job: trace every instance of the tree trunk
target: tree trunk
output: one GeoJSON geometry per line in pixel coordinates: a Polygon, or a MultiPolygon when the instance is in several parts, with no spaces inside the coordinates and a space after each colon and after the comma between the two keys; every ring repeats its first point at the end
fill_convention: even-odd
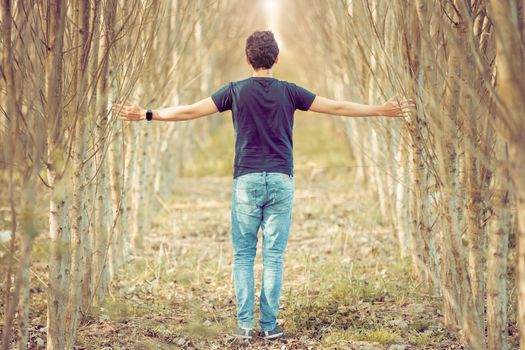
{"type": "MultiPolygon", "coordinates": [[[[473,303],[477,316],[475,322],[480,334],[484,334],[485,314],[485,300],[486,240],[485,231],[482,227],[482,190],[480,158],[489,163],[491,153],[481,154],[480,129],[478,125],[483,124],[483,118],[487,117],[486,113],[482,113],[482,109],[488,107],[482,105],[480,109],[474,99],[483,91],[477,82],[475,72],[472,68],[474,64],[474,54],[469,50],[463,54],[463,61],[461,82],[464,87],[461,93],[461,100],[466,122],[463,130],[464,165],[466,196],[464,196],[466,204],[466,233],[468,244],[468,271],[473,303]]],[[[476,23],[468,22],[459,27],[465,30],[459,32],[459,43],[473,41],[473,32],[480,27],[479,21],[483,21],[483,16],[478,16],[476,23]]],[[[462,5],[462,16],[469,19],[472,15],[472,10],[469,5],[462,5]]]]}
{"type": "Polygon", "coordinates": [[[150,204],[148,201],[148,196],[146,192],[147,184],[149,180],[150,174],[149,158],[148,149],[145,145],[149,145],[151,142],[151,129],[152,125],[144,125],[142,134],[141,143],[144,147],[140,147],[140,165],[137,182],[138,190],[137,206],[135,216],[136,221],[135,226],[137,229],[133,241],[134,249],[139,249],[143,247],[143,236],[149,234],[149,208],[150,204]]]}
{"type": "Polygon", "coordinates": [[[493,23],[496,43],[496,53],[498,108],[498,116],[505,126],[504,134],[509,142],[509,160],[512,182],[517,190],[517,220],[518,226],[516,231],[517,253],[517,266],[516,283],[518,306],[517,315],[518,327],[520,331],[520,348],[525,350],[525,151],[525,141],[523,137],[525,130],[525,87],[525,49],[521,37],[520,25],[523,26],[524,20],[523,15],[519,18],[518,4],[514,1],[506,0],[502,1],[490,0],[490,17],[493,23]]]}
{"type": "Polygon", "coordinates": [[[473,349],[486,349],[484,330],[481,320],[482,315],[476,307],[472,288],[466,266],[468,262],[461,239],[464,218],[463,203],[464,193],[459,170],[460,166],[458,153],[459,147],[458,138],[459,114],[459,98],[462,94],[460,82],[464,77],[463,68],[460,62],[460,50],[464,41],[466,29],[466,24],[460,18],[457,33],[459,38],[460,48],[451,48],[449,55],[449,64],[448,68],[451,75],[447,82],[448,88],[448,94],[446,100],[447,106],[449,139],[446,144],[448,163],[445,169],[449,171],[447,180],[449,192],[448,208],[450,217],[448,230],[451,236],[452,250],[459,280],[457,293],[459,304],[457,321],[462,323],[465,341],[473,349]]]}
{"type": "Polygon", "coordinates": [[[87,108],[86,93],[88,82],[88,61],[90,48],[89,35],[89,26],[90,8],[88,0],[78,0],[75,9],[77,13],[76,22],[82,25],[76,40],[78,49],[76,71],[77,75],[76,96],[76,122],[73,155],[73,164],[74,168],[72,182],[74,186],[72,205],[72,213],[73,217],[71,231],[71,273],[66,321],[68,332],[65,344],[67,348],[72,348],[74,345],[78,322],[81,302],[81,293],[82,278],[84,273],[83,268],[84,238],[88,234],[87,227],[85,188],[86,179],[84,162],[86,158],[87,134],[87,108]]]}
{"type": "Polygon", "coordinates": [[[112,125],[114,137],[111,144],[110,151],[110,172],[111,194],[113,206],[113,216],[116,220],[115,229],[111,246],[111,256],[110,265],[111,275],[115,275],[124,257],[124,236],[126,229],[124,225],[123,209],[125,205],[125,191],[124,187],[122,145],[124,141],[122,131],[122,122],[118,121],[112,125]]]}
{"type": "Polygon", "coordinates": [[[398,230],[397,235],[400,248],[400,255],[402,259],[410,256],[409,251],[411,242],[410,239],[410,211],[409,207],[410,197],[410,176],[409,157],[410,153],[407,148],[400,148],[400,163],[402,167],[400,172],[403,180],[396,184],[398,188],[398,201],[396,206],[398,226],[398,230]]]}
{"type": "Polygon", "coordinates": [[[48,34],[48,54],[46,58],[46,115],[48,119],[48,167],[47,171],[48,183],[51,188],[51,195],[49,211],[50,252],[48,298],[47,311],[47,349],[65,349],[66,331],[65,315],[68,297],[69,267],[69,245],[70,241],[69,226],[67,214],[67,198],[64,181],[68,178],[61,173],[64,162],[64,150],[61,143],[62,125],[64,116],[62,108],[62,82],[63,44],[67,1],[58,0],[49,2],[48,34]]]}
{"type": "MultiPolygon", "coordinates": [[[[493,231],[488,238],[487,275],[487,323],[488,345],[488,350],[504,350],[509,349],[507,324],[507,262],[508,242],[512,229],[513,222],[510,204],[510,178],[507,170],[498,181],[495,191],[496,195],[496,202],[495,209],[497,213],[498,219],[493,231]]],[[[507,162],[507,154],[506,145],[500,145],[498,154],[503,162],[507,162]]]]}
{"type": "MultiPolygon", "coordinates": [[[[108,260],[110,240],[113,239],[113,234],[110,207],[110,196],[108,168],[108,162],[105,151],[99,154],[98,161],[99,173],[96,200],[96,224],[94,248],[94,263],[95,269],[93,285],[94,300],[96,305],[100,305],[104,300],[109,284],[110,274],[109,276],[108,260]]],[[[108,145],[110,141],[106,136],[108,125],[108,97],[109,91],[108,87],[109,57],[114,38],[113,28],[115,20],[116,8],[117,5],[115,0],[110,0],[105,4],[104,13],[103,51],[100,63],[100,79],[98,83],[97,120],[97,136],[98,142],[104,146],[104,151],[108,145]]]]}
{"type": "Polygon", "coordinates": [[[454,329],[461,325],[463,314],[463,306],[461,298],[463,294],[462,283],[461,264],[462,260],[460,256],[462,248],[459,237],[461,209],[458,205],[459,172],[457,150],[457,124],[460,88],[459,84],[460,72],[457,53],[452,51],[448,60],[447,70],[452,75],[448,82],[447,94],[445,98],[445,107],[447,135],[440,135],[447,138],[445,142],[445,157],[442,171],[445,175],[445,194],[446,202],[443,203],[446,223],[443,234],[444,241],[442,247],[445,254],[442,258],[443,263],[444,305],[445,325],[454,329]]]}
{"type": "MultiPolygon", "coordinates": [[[[66,312],[68,298],[69,274],[70,237],[67,210],[67,195],[54,192],[53,197],[50,202],[50,221],[49,221],[51,244],[50,254],[49,275],[47,326],[48,331],[47,336],[47,343],[48,349],[65,349],[67,336],[66,312]]],[[[56,188],[60,185],[60,180],[53,176],[53,172],[49,171],[48,178],[48,182],[56,188]]]]}
{"type": "MultiPolygon", "coordinates": [[[[84,164],[84,169],[86,181],[85,192],[85,196],[86,206],[84,215],[89,218],[86,228],[86,233],[84,237],[82,257],[83,273],[81,284],[81,311],[83,315],[88,313],[93,301],[93,265],[95,226],[95,198],[96,194],[95,177],[95,161],[93,157],[84,164]]],[[[92,52],[90,71],[91,98],[87,107],[87,114],[91,117],[86,120],[86,127],[94,131],[96,123],[98,96],[97,86],[99,63],[100,31],[101,14],[99,2],[95,2],[93,10],[93,16],[92,25],[93,29],[92,52]]]]}
{"type": "MultiPolygon", "coordinates": [[[[20,333],[20,337],[18,345],[19,350],[28,349],[29,333],[29,323],[30,283],[29,267],[34,238],[36,237],[37,233],[34,229],[35,213],[31,210],[32,204],[28,205],[29,201],[24,201],[26,202],[25,206],[27,215],[24,219],[28,221],[21,224],[24,229],[23,236],[22,253],[21,260],[15,286],[14,295],[18,302],[17,308],[18,318],[18,328],[20,333]]],[[[34,180],[34,178],[30,178],[30,180],[34,180]]],[[[15,302],[13,299],[13,305],[15,302]]]]}
{"type": "MultiPolygon", "coordinates": [[[[4,0],[1,7],[2,13],[2,39],[4,47],[2,51],[2,65],[6,68],[2,71],[5,79],[6,99],[6,131],[5,129],[6,136],[3,142],[3,150],[9,174],[9,198],[11,214],[11,238],[9,250],[11,255],[15,256],[15,237],[17,226],[14,191],[15,183],[14,174],[15,170],[14,168],[16,149],[17,116],[16,115],[16,89],[15,72],[13,68],[13,47],[11,38],[12,26],[12,5],[10,0],[4,0]]],[[[8,349],[11,342],[11,330],[16,308],[16,302],[17,294],[12,293],[12,280],[14,260],[12,257],[7,268],[5,288],[5,306],[4,322],[2,336],[3,349],[8,349]]]]}
{"type": "MultiPolygon", "coordinates": [[[[411,235],[410,239],[411,245],[411,254],[414,270],[419,280],[425,280],[425,272],[427,268],[425,257],[424,243],[421,236],[420,225],[421,227],[420,218],[421,218],[417,195],[417,189],[410,189],[410,197],[409,201],[410,207],[410,229],[411,235]]],[[[412,148],[411,155],[413,160],[416,159],[415,151],[412,148]]],[[[415,171],[412,175],[414,183],[418,186],[415,178],[415,171]]]]}

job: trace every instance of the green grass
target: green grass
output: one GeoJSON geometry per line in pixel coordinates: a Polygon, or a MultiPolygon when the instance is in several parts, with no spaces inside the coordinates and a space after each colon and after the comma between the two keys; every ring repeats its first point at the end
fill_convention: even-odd
{"type": "Polygon", "coordinates": [[[381,328],[376,328],[368,330],[352,329],[342,330],[337,330],[326,334],[323,338],[322,344],[325,346],[335,346],[342,342],[355,341],[362,341],[383,344],[391,344],[400,340],[400,336],[398,332],[389,329],[381,328]]]}
{"type": "Polygon", "coordinates": [[[376,328],[371,330],[360,330],[355,333],[355,340],[373,342],[384,344],[390,344],[394,342],[399,339],[399,332],[384,328],[376,328]]]}
{"type": "Polygon", "coordinates": [[[218,127],[213,133],[203,149],[198,149],[192,158],[187,161],[184,168],[184,176],[189,177],[196,177],[198,178],[208,176],[228,176],[232,174],[234,154],[234,149],[233,128],[231,118],[228,112],[227,117],[225,116],[218,127]]]}
{"type": "MultiPolygon", "coordinates": [[[[375,317],[369,317],[363,314],[364,304],[372,304],[376,302],[397,301],[405,298],[404,292],[399,288],[399,282],[404,278],[384,279],[378,275],[368,271],[342,263],[336,257],[326,262],[311,264],[315,269],[311,270],[308,284],[303,292],[295,290],[284,295],[284,302],[286,306],[282,312],[282,316],[286,321],[286,326],[293,332],[307,333],[313,336],[325,329],[337,331],[350,331],[354,340],[363,339],[377,339],[368,341],[387,342],[392,341],[392,331],[387,331],[381,328],[386,315],[375,317]]],[[[408,281],[400,282],[408,285],[408,281]]]]}
{"type": "Polygon", "coordinates": [[[126,320],[131,317],[139,317],[148,314],[152,312],[154,307],[151,305],[141,305],[127,300],[123,298],[115,298],[117,299],[106,298],[100,310],[97,309],[97,314],[93,314],[92,316],[100,316],[104,315],[108,316],[112,320],[126,320]]]}
{"type": "Polygon", "coordinates": [[[302,113],[298,112],[296,115],[296,125],[294,133],[294,147],[295,163],[296,167],[301,168],[308,166],[316,166],[326,168],[329,174],[343,173],[348,176],[349,168],[355,165],[347,145],[344,132],[334,118],[312,113],[302,113]]]}
{"type": "Polygon", "coordinates": [[[432,337],[432,336],[426,333],[411,333],[408,338],[409,342],[414,345],[419,347],[428,345],[437,340],[432,337]]]}

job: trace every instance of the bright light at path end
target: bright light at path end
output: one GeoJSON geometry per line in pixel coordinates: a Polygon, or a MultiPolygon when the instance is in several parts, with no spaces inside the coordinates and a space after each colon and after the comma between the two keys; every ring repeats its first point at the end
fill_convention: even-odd
{"type": "Polygon", "coordinates": [[[274,16],[277,14],[278,8],[278,0],[264,0],[264,9],[266,13],[267,16],[274,16]]]}
{"type": "Polygon", "coordinates": [[[263,6],[267,25],[269,30],[272,30],[278,43],[281,51],[283,48],[283,43],[280,37],[278,27],[278,18],[280,14],[280,6],[279,2],[282,0],[263,0],[263,6]]]}

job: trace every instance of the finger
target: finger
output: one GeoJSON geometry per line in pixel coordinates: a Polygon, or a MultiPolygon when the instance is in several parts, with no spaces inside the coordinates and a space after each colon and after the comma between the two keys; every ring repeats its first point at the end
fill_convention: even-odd
{"type": "Polygon", "coordinates": [[[398,102],[398,101],[397,97],[393,96],[395,97],[392,97],[386,102],[390,103],[394,103],[398,102]]]}
{"type": "Polygon", "coordinates": [[[112,104],[112,109],[121,110],[125,110],[123,109],[129,108],[130,104],[126,102],[122,103],[116,103],[112,104]]]}
{"type": "Polygon", "coordinates": [[[129,105],[125,105],[115,104],[117,105],[113,105],[113,109],[117,110],[118,111],[128,111],[130,109],[129,105]]]}
{"type": "Polygon", "coordinates": [[[410,112],[414,111],[414,108],[410,107],[401,107],[400,110],[404,112],[410,112]]]}
{"type": "Polygon", "coordinates": [[[403,106],[407,106],[412,107],[416,105],[416,103],[414,101],[410,100],[404,100],[399,103],[399,105],[405,107],[403,106]]]}
{"type": "Polygon", "coordinates": [[[113,110],[117,109],[118,110],[123,108],[124,106],[125,105],[117,104],[113,104],[112,107],[113,110]]]}
{"type": "Polygon", "coordinates": [[[119,109],[116,109],[112,110],[112,113],[120,115],[124,115],[127,114],[123,111],[119,109]]]}
{"type": "Polygon", "coordinates": [[[128,111],[126,111],[123,109],[113,109],[112,112],[116,114],[123,115],[129,114],[126,112],[128,111]]]}
{"type": "Polygon", "coordinates": [[[123,106],[128,106],[132,104],[130,101],[126,100],[127,101],[116,103],[114,103],[114,105],[123,106]]]}
{"type": "Polygon", "coordinates": [[[119,109],[114,109],[113,112],[123,115],[129,114],[128,113],[128,111],[126,109],[122,108],[117,108],[119,109]]]}

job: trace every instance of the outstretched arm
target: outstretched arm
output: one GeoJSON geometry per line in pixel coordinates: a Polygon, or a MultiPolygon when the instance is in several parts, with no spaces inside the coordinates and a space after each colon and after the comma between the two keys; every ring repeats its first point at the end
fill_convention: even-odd
{"type": "Polygon", "coordinates": [[[339,116],[358,117],[376,116],[397,117],[403,117],[409,108],[413,106],[413,102],[407,100],[400,102],[393,98],[381,105],[369,105],[346,101],[338,101],[319,96],[316,96],[309,110],[315,112],[339,116]]]}
{"type": "MultiPolygon", "coordinates": [[[[190,105],[181,105],[162,109],[152,110],[153,114],[153,120],[162,121],[182,121],[194,119],[206,116],[218,112],[217,108],[211,97],[209,97],[190,105]]],[[[137,104],[125,104],[127,105],[113,104],[113,110],[119,114],[121,119],[128,121],[138,121],[146,119],[146,110],[137,104]]]]}

